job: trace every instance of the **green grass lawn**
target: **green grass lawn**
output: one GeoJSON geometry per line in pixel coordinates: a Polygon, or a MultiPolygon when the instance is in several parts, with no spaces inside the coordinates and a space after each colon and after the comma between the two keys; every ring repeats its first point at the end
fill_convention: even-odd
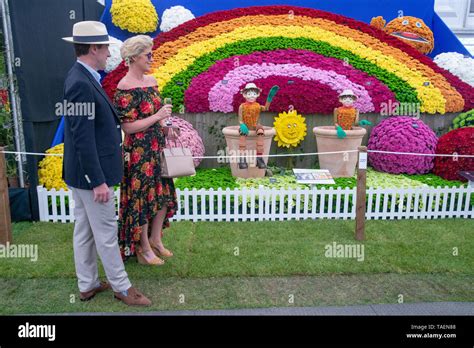
{"type": "MultiPolygon", "coordinates": [[[[165,232],[165,243],[176,256],[161,267],[150,267],[139,265],[132,259],[125,264],[133,284],[151,298],[155,304],[146,311],[160,310],[244,308],[279,306],[309,306],[381,303],[397,303],[402,294],[404,302],[439,301],[474,301],[474,221],[466,219],[433,220],[367,221],[364,262],[346,258],[327,258],[325,246],[334,242],[341,244],[353,244],[354,221],[334,220],[275,222],[241,222],[237,223],[215,222],[186,222],[172,223],[172,227],[165,232]],[[288,301],[294,297],[294,304],[288,301]]],[[[111,292],[101,294],[89,303],[74,301],[78,294],[74,269],[72,246],[73,224],[35,223],[16,223],[14,227],[14,243],[19,244],[38,244],[39,258],[37,262],[24,259],[0,259],[0,314],[25,313],[38,313],[143,311],[145,309],[131,309],[114,300],[111,292]]]]}

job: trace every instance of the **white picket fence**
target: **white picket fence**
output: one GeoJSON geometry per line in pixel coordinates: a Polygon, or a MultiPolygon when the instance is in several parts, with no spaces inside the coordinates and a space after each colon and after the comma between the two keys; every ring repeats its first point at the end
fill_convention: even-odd
{"type": "MultiPolygon", "coordinates": [[[[262,186],[257,189],[208,189],[176,190],[178,198],[178,212],[170,221],[272,221],[314,219],[355,219],[356,189],[345,188],[313,189],[269,189],[262,186]]],[[[445,187],[423,187],[406,189],[392,188],[368,188],[366,219],[427,219],[450,218],[473,218],[474,209],[471,203],[472,187],[451,188],[445,187]]],[[[74,222],[74,210],[71,192],[62,190],[47,190],[39,185],[37,188],[39,205],[40,221],[65,222],[74,222]]],[[[117,188],[115,193],[117,213],[120,193],[117,188]]]]}

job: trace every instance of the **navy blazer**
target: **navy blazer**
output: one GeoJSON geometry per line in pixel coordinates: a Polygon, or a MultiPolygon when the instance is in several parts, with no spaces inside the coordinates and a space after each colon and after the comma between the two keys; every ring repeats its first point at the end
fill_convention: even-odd
{"type": "Polygon", "coordinates": [[[104,183],[110,187],[120,183],[123,175],[122,142],[122,137],[119,117],[108,96],[98,82],[84,66],[76,62],[70,70],[66,78],[64,89],[64,99],[68,106],[65,116],[63,174],[63,178],[67,185],[76,188],[90,190],[104,183]],[[94,113],[90,112],[93,106],[94,113]]]}

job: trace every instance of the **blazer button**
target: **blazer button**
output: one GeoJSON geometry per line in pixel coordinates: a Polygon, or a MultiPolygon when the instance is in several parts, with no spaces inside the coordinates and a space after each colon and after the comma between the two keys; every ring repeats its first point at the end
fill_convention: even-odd
{"type": "Polygon", "coordinates": [[[119,125],[117,125],[117,129],[120,129],[122,127],[119,125]]]}

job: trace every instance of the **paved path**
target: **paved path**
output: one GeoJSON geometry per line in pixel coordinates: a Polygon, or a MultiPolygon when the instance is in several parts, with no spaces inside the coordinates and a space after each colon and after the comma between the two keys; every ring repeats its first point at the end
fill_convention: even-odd
{"type": "Polygon", "coordinates": [[[372,316],[409,315],[445,315],[474,316],[474,302],[435,302],[431,303],[384,304],[332,307],[296,307],[274,308],[250,309],[214,310],[197,310],[167,311],[131,313],[127,312],[115,313],[97,313],[97,312],[61,314],[59,315],[134,315],[157,316],[236,316],[242,315],[259,316],[271,315],[276,316],[281,315],[285,316],[298,315],[324,316],[325,315],[340,315],[349,316],[353,315],[372,316]]]}

